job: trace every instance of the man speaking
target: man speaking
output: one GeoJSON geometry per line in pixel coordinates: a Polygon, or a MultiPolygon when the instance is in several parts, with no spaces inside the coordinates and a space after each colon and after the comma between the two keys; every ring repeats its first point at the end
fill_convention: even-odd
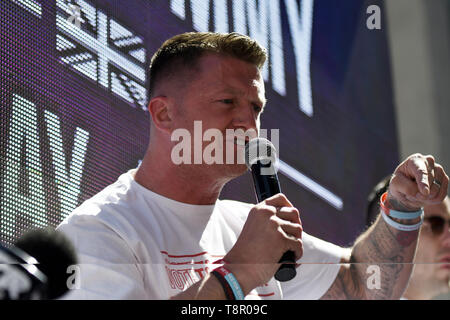
{"type": "Polygon", "coordinates": [[[125,173],[115,182],[77,208],[58,228],[74,242],[80,261],[80,289],[72,291],[67,297],[73,299],[287,299],[397,299],[401,297],[409,279],[419,231],[423,218],[423,205],[442,202],[447,192],[448,176],[432,156],[412,155],[399,165],[395,171],[388,191],[381,200],[384,209],[374,225],[358,239],[352,248],[345,249],[303,233],[299,210],[282,194],[277,194],[255,205],[218,199],[223,186],[246,171],[247,167],[234,156],[234,161],[224,161],[229,150],[238,154],[245,146],[244,138],[230,140],[226,130],[260,131],[260,120],[266,101],[261,71],[266,59],[266,51],[254,40],[241,34],[185,33],[167,40],[152,58],[150,69],[150,98],[148,109],[151,115],[150,139],[147,151],[139,168],[125,173]],[[214,157],[223,161],[201,161],[210,145],[190,143],[191,147],[176,151],[182,133],[192,137],[201,122],[201,136],[208,132],[215,148],[214,157]],[[295,278],[287,282],[278,282],[274,277],[280,259],[286,251],[292,251],[299,266],[295,278]],[[372,290],[367,285],[367,267],[378,263],[381,274],[380,290],[372,290]],[[189,161],[173,161],[174,151],[189,161]]]}

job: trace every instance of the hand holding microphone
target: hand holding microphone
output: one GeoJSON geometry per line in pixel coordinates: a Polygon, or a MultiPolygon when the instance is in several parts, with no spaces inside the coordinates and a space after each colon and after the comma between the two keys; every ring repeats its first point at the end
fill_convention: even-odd
{"type": "Polygon", "coordinates": [[[275,169],[276,154],[273,145],[266,139],[258,138],[250,141],[246,148],[246,158],[247,166],[251,169],[255,186],[255,190],[259,203],[251,209],[242,231],[234,246],[223,259],[228,262],[227,266],[236,276],[245,294],[254,288],[266,284],[273,276],[280,281],[287,281],[296,276],[295,261],[301,258],[303,251],[301,236],[302,228],[299,212],[280,191],[278,180],[275,169]],[[262,148],[270,148],[270,151],[258,152],[262,148]]]}
{"type": "MultiPolygon", "coordinates": [[[[277,163],[277,153],[275,147],[269,140],[262,138],[254,138],[246,146],[245,156],[247,167],[251,170],[255,191],[256,197],[259,202],[263,201],[277,194],[281,193],[281,189],[279,184],[276,167],[277,163]]],[[[275,274],[275,278],[280,281],[288,281],[296,276],[295,261],[295,255],[294,251],[289,250],[284,253],[279,262],[282,264],[275,274]]],[[[291,222],[301,224],[299,216],[298,210],[294,208],[299,218],[291,222]]],[[[285,200],[288,207],[294,207],[286,198],[285,200]]],[[[289,217],[284,216],[285,220],[289,220],[289,217]]],[[[301,238],[301,234],[297,238],[301,238]]],[[[295,235],[295,228],[294,231],[293,235],[295,235]]]]}

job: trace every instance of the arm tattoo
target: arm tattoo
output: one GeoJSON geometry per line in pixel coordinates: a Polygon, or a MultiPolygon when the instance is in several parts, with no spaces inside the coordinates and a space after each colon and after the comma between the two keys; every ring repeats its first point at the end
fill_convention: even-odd
{"type": "Polygon", "coordinates": [[[346,260],[349,264],[342,265],[337,277],[334,283],[321,299],[397,299],[401,297],[408,281],[412,268],[412,261],[417,243],[418,231],[407,232],[396,230],[387,225],[384,220],[379,217],[374,225],[358,238],[353,247],[350,258],[346,260]],[[372,265],[378,265],[380,272],[380,287],[375,289],[370,289],[367,283],[370,274],[367,274],[368,267],[372,265]]]}
{"type": "Polygon", "coordinates": [[[344,300],[342,299],[349,300],[361,299],[364,295],[364,290],[361,285],[362,283],[359,279],[358,271],[352,255],[349,260],[350,264],[346,264],[342,266],[333,285],[325,294],[321,299],[326,300],[335,300],[337,299],[344,300]]]}

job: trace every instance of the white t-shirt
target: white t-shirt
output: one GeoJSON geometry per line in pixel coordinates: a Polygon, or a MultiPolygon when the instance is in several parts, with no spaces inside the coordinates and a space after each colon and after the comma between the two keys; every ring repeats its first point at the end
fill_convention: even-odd
{"type": "MultiPolygon", "coordinates": [[[[109,186],[74,210],[58,228],[73,242],[78,254],[79,268],[73,271],[71,289],[64,299],[167,299],[179,293],[198,281],[208,272],[218,266],[211,263],[220,259],[232,248],[242,229],[252,204],[220,199],[213,205],[191,205],[175,201],[157,194],[138,184],[133,177],[133,169],[119,177],[118,181],[109,186]]],[[[245,299],[318,299],[326,292],[334,281],[339,270],[339,262],[343,252],[342,248],[308,235],[304,232],[302,237],[304,252],[297,270],[297,276],[289,282],[280,283],[273,278],[268,284],[253,290],[245,299]]]]}

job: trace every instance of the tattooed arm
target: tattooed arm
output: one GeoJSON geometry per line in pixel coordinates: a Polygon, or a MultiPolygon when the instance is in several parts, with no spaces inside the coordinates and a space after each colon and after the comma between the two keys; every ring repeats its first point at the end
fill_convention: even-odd
{"type": "Polygon", "coordinates": [[[341,262],[350,264],[342,265],[335,282],[322,299],[399,299],[406,288],[407,283],[412,270],[412,263],[417,243],[418,231],[405,232],[396,230],[391,227],[379,216],[375,224],[356,241],[349,256],[342,259],[341,262]],[[379,275],[379,278],[371,282],[371,278],[379,275]]]}
{"type": "MultiPolygon", "coordinates": [[[[413,266],[413,262],[419,231],[400,231],[388,225],[380,215],[374,224],[363,234],[358,238],[347,257],[342,258],[341,262],[343,263],[335,281],[322,299],[399,299],[406,288],[413,266]],[[379,275],[379,279],[372,282],[372,277],[379,275]]],[[[446,195],[449,179],[440,165],[436,164],[433,157],[416,154],[404,161],[396,170],[391,180],[388,195],[388,207],[400,211],[416,211],[425,205],[442,202],[446,195]]],[[[421,218],[414,220],[394,220],[403,224],[417,224],[421,218]]]]}

